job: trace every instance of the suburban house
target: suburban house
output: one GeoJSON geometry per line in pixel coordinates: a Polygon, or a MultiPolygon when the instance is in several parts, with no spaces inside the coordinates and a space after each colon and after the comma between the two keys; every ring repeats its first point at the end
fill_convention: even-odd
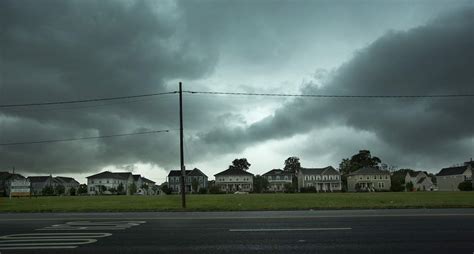
{"type": "Polygon", "coordinates": [[[348,191],[352,192],[359,191],[389,191],[391,187],[391,181],[390,172],[388,171],[381,170],[377,168],[373,167],[364,167],[360,169],[347,175],[347,183],[348,191]]]}
{"type": "Polygon", "coordinates": [[[301,168],[298,172],[298,190],[300,191],[304,188],[310,188],[314,187],[318,192],[325,192],[342,191],[342,186],[341,177],[340,173],[331,166],[321,168],[301,168]]]}
{"type": "Polygon", "coordinates": [[[127,195],[133,194],[135,193],[130,193],[130,187],[134,182],[134,178],[131,172],[115,172],[105,171],[88,177],[87,176],[88,194],[92,195],[103,194],[109,194],[115,192],[119,192],[120,190],[127,195]]]}
{"type": "Polygon", "coordinates": [[[9,196],[11,192],[20,194],[19,193],[21,192],[21,196],[31,195],[30,194],[30,188],[31,184],[30,183],[26,178],[19,174],[14,174],[7,172],[0,172],[0,196],[9,196]]]}
{"type": "Polygon", "coordinates": [[[30,181],[31,185],[31,194],[36,196],[39,195],[43,195],[43,189],[45,189],[45,187],[50,187],[55,188],[58,183],[51,175],[47,176],[29,176],[27,179],[30,181]]]}
{"type": "Polygon", "coordinates": [[[407,172],[406,176],[405,177],[405,184],[411,182],[413,185],[414,190],[421,191],[433,191],[436,187],[434,183],[432,182],[431,177],[429,177],[427,173],[422,171],[417,171],[415,172],[407,172]]]}
{"type": "Polygon", "coordinates": [[[143,192],[144,195],[155,195],[159,194],[159,190],[154,187],[156,184],[155,182],[144,177],[141,177],[142,184],[140,187],[140,188],[143,192]]]}
{"type": "Polygon", "coordinates": [[[472,161],[468,162],[465,162],[463,166],[452,167],[444,168],[436,175],[437,185],[439,191],[459,191],[458,186],[461,182],[466,181],[472,181],[472,177],[473,165],[472,161]]]}
{"type": "MultiPolygon", "coordinates": [[[[185,170],[185,189],[186,193],[194,193],[193,186],[193,180],[197,184],[197,188],[196,192],[199,192],[199,190],[208,188],[208,177],[200,170],[196,168],[192,170],[185,170]]],[[[173,193],[180,193],[181,185],[180,186],[181,170],[171,170],[168,175],[168,181],[169,187],[173,193]]]]}
{"type": "Polygon", "coordinates": [[[292,178],[293,174],[291,172],[280,170],[282,169],[273,169],[262,175],[262,176],[268,180],[269,184],[269,191],[277,192],[281,192],[285,190],[285,185],[288,184],[292,185],[292,178]]]}
{"type": "Polygon", "coordinates": [[[215,174],[215,185],[218,186],[221,191],[228,193],[232,193],[237,191],[248,192],[253,191],[253,174],[249,172],[239,169],[232,167],[224,171],[215,174]]]}
{"type": "Polygon", "coordinates": [[[56,176],[58,177],[54,177],[54,182],[55,180],[56,184],[64,186],[65,190],[65,195],[69,195],[71,191],[71,189],[74,189],[76,192],[79,187],[80,183],[73,178],[69,177],[68,177],[56,176]]]}

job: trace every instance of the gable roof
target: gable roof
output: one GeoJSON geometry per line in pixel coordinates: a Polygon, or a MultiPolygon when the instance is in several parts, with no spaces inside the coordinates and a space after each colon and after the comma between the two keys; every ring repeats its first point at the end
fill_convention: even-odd
{"type": "Polygon", "coordinates": [[[195,168],[192,170],[188,173],[187,172],[187,176],[202,176],[207,177],[202,171],[197,168],[195,168]]]}
{"type": "Polygon", "coordinates": [[[96,179],[109,178],[115,179],[126,180],[132,175],[130,172],[115,172],[105,171],[91,176],[85,177],[88,178],[92,178],[96,179]]]}
{"type": "Polygon", "coordinates": [[[458,175],[462,174],[467,170],[467,166],[460,166],[456,167],[452,167],[446,168],[441,169],[441,171],[435,176],[441,176],[454,175],[458,175]]]}
{"type": "Polygon", "coordinates": [[[390,172],[388,171],[381,170],[377,168],[373,167],[364,167],[356,171],[349,174],[347,175],[369,175],[378,174],[376,175],[385,174],[390,174],[390,172]]]}
{"type": "Polygon", "coordinates": [[[253,176],[253,174],[252,173],[236,168],[232,167],[228,169],[218,173],[213,176],[231,175],[249,175],[253,176]]]}
{"type": "Polygon", "coordinates": [[[301,168],[300,171],[303,174],[314,174],[318,175],[327,174],[340,174],[339,171],[335,170],[332,166],[326,166],[328,167],[320,168],[301,168]]]}
{"type": "Polygon", "coordinates": [[[421,177],[417,182],[417,184],[419,184],[426,180],[428,178],[424,177],[421,177]]]}
{"type": "Polygon", "coordinates": [[[141,177],[142,176],[138,174],[136,175],[131,175],[133,176],[133,180],[136,181],[138,181],[141,177]]]}
{"type": "MultiPolygon", "coordinates": [[[[168,177],[173,176],[181,176],[181,170],[170,170],[169,175],[168,173],[168,177]]],[[[185,174],[188,175],[191,170],[185,170],[185,174]]]]}
{"type": "Polygon", "coordinates": [[[56,179],[63,182],[68,183],[75,183],[79,184],[80,183],[73,178],[69,177],[56,176],[58,177],[55,177],[55,179],[56,179]]]}
{"type": "Polygon", "coordinates": [[[32,183],[46,182],[47,180],[51,178],[52,180],[52,177],[50,176],[29,176],[27,179],[32,183]]]}
{"type": "Polygon", "coordinates": [[[293,173],[286,171],[285,171],[281,169],[273,169],[263,174],[262,176],[266,176],[283,175],[293,175],[293,173]]]}
{"type": "Polygon", "coordinates": [[[156,184],[155,183],[155,182],[144,177],[142,177],[142,181],[146,183],[156,184]]]}
{"type": "Polygon", "coordinates": [[[0,181],[4,181],[12,179],[25,179],[25,177],[19,174],[12,174],[8,172],[0,172],[0,181]]]}

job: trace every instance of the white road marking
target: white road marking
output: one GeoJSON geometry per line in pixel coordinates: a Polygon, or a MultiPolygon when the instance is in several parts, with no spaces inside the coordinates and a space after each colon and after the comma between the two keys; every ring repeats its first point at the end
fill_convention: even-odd
{"type": "Polygon", "coordinates": [[[269,232],[288,231],[323,231],[342,230],[352,230],[352,228],[347,227],[345,228],[270,228],[250,229],[229,229],[230,232],[269,232]]]}
{"type": "MultiPolygon", "coordinates": [[[[89,244],[97,242],[97,238],[101,238],[111,236],[111,233],[85,232],[63,233],[58,232],[54,233],[45,232],[43,233],[16,234],[0,236],[0,250],[9,249],[9,250],[16,249],[69,249],[76,248],[80,245],[89,244]]],[[[63,224],[59,224],[36,230],[73,230],[77,231],[86,230],[100,230],[104,229],[111,230],[121,230],[140,225],[141,224],[146,223],[146,221],[108,221],[104,222],[82,221],[74,221],[63,224]]]]}

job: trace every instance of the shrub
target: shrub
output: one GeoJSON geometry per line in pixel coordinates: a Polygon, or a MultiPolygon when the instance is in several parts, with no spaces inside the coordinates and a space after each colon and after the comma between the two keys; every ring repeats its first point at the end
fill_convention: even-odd
{"type": "Polygon", "coordinates": [[[206,188],[203,188],[199,189],[198,193],[201,194],[207,194],[208,193],[208,189],[206,188]]]}
{"type": "Polygon", "coordinates": [[[471,191],[473,190],[472,186],[472,182],[467,180],[462,182],[458,185],[458,189],[461,191],[471,191]]]}

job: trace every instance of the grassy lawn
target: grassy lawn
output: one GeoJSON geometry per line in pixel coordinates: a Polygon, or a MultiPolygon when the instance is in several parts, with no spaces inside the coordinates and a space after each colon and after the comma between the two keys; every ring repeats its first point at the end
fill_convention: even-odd
{"type": "MultiPolygon", "coordinates": [[[[416,192],[412,193],[322,193],[288,194],[259,194],[237,195],[233,194],[223,195],[187,195],[187,211],[232,211],[255,210],[293,210],[316,209],[332,209],[405,208],[474,208],[474,192],[416,192]]],[[[102,212],[109,211],[183,211],[180,207],[180,196],[175,195],[167,196],[97,196],[63,197],[15,198],[10,200],[6,198],[0,198],[0,212],[86,212],[98,211],[102,212]]]]}

